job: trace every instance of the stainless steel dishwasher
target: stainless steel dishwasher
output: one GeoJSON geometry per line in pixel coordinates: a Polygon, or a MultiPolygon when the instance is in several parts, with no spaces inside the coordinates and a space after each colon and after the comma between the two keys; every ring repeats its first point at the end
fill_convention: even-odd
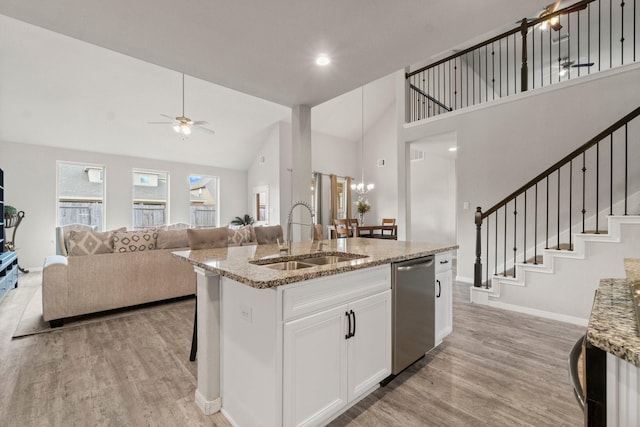
{"type": "Polygon", "coordinates": [[[435,284],[435,263],[434,256],[428,256],[392,264],[392,374],[388,380],[383,381],[384,385],[403,370],[422,357],[435,346],[435,303],[436,299],[435,284]]]}

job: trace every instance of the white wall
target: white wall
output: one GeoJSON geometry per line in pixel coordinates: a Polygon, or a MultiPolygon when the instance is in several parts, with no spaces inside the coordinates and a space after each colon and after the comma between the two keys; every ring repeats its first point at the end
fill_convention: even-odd
{"type": "Polygon", "coordinates": [[[280,176],[279,172],[280,168],[280,125],[277,123],[270,128],[263,145],[256,154],[247,172],[248,213],[255,218],[255,203],[254,188],[262,186],[269,186],[268,205],[268,223],[271,225],[280,223],[280,176]],[[264,158],[264,163],[260,163],[260,158],[264,158]]]}
{"type": "Polygon", "coordinates": [[[410,162],[410,183],[411,195],[410,199],[411,219],[407,240],[443,243],[456,243],[456,175],[455,160],[452,156],[446,157],[426,151],[424,160],[410,162]]]}
{"type": "MultiPolygon", "coordinates": [[[[640,104],[640,63],[596,74],[549,87],[509,97],[481,106],[473,107],[407,126],[402,132],[401,145],[427,137],[457,131],[458,241],[458,277],[472,278],[475,247],[474,211],[476,206],[488,208],[567,154],[625,115],[640,104]],[[462,202],[469,202],[470,210],[462,210],[462,202]]],[[[407,203],[400,190],[399,203],[407,203]]],[[[398,183],[401,189],[405,183],[398,183]]]]}
{"type": "Polygon", "coordinates": [[[168,222],[189,222],[189,174],[198,174],[220,177],[220,220],[223,225],[241,213],[247,212],[247,175],[245,171],[123,156],[10,142],[0,142],[0,168],[4,169],[5,185],[5,202],[25,212],[25,217],[16,235],[20,264],[27,268],[40,268],[46,256],[55,254],[56,200],[56,161],[84,162],[104,165],[106,185],[105,206],[106,230],[124,226],[132,228],[132,169],[137,168],[167,171],[169,175],[170,196],[168,222]]]}
{"type": "MultiPolygon", "coordinates": [[[[403,222],[398,217],[397,201],[398,197],[398,180],[397,176],[398,164],[395,102],[386,108],[381,116],[374,119],[365,134],[364,155],[364,174],[366,183],[372,182],[376,185],[374,190],[366,195],[372,207],[370,212],[365,215],[365,222],[371,224],[380,224],[383,218],[396,218],[399,225],[403,222]],[[382,167],[377,167],[377,161],[383,159],[385,163],[382,167]]],[[[365,118],[365,123],[370,119],[365,118]]]]}

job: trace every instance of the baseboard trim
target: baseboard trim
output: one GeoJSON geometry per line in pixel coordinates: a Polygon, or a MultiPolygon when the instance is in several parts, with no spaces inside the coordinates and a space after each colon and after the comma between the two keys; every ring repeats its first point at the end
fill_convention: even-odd
{"type": "Polygon", "coordinates": [[[490,299],[486,305],[493,307],[535,316],[563,322],[586,327],[588,326],[588,319],[584,319],[573,316],[526,307],[505,303],[498,301],[491,301],[490,299]]]}
{"type": "Polygon", "coordinates": [[[202,394],[197,390],[195,392],[195,401],[197,405],[202,411],[206,415],[210,415],[220,411],[221,407],[221,398],[219,397],[213,400],[206,400],[202,394]]]}

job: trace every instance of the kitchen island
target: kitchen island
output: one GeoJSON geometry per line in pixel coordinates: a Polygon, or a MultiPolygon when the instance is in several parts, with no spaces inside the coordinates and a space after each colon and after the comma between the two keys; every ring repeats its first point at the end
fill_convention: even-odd
{"type": "Polygon", "coordinates": [[[637,308],[638,301],[634,301],[634,294],[640,291],[640,259],[625,259],[626,279],[602,279],[597,290],[589,322],[586,339],[586,389],[585,426],[640,426],[640,335],[637,308]]]}
{"type": "Polygon", "coordinates": [[[436,254],[444,254],[458,248],[454,245],[356,238],[320,242],[299,242],[292,245],[290,253],[282,253],[277,245],[244,246],[219,249],[176,252],[176,256],[192,264],[197,273],[198,371],[196,403],[207,414],[221,410],[234,425],[314,425],[326,423],[378,387],[379,382],[390,374],[391,362],[391,263],[436,254]]]}

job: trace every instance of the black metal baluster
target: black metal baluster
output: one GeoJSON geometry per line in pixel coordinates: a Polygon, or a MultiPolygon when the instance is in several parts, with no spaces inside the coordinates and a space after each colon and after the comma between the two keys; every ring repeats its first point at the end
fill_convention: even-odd
{"type": "Polygon", "coordinates": [[[613,133],[611,133],[610,138],[610,211],[609,215],[613,215],[613,209],[612,211],[613,203],[613,133]]]}
{"type": "MultiPolygon", "coordinates": [[[[591,62],[591,2],[587,7],[587,62],[591,62]]],[[[587,74],[591,74],[591,67],[587,67],[587,74]]]]}
{"type": "Polygon", "coordinates": [[[489,238],[490,230],[489,232],[490,226],[490,222],[488,217],[487,219],[487,230],[486,241],[487,239],[486,246],[486,286],[488,289],[489,279],[489,238]]]}
{"type": "Polygon", "coordinates": [[[502,95],[502,46],[502,40],[498,40],[499,46],[499,96],[501,99],[502,95]]]}
{"type": "Polygon", "coordinates": [[[570,160],[569,165],[569,250],[573,250],[572,239],[572,177],[573,173],[572,172],[572,168],[573,160],[570,160]]]}
{"type": "Polygon", "coordinates": [[[628,127],[626,122],[625,125],[625,153],[624,158],[625,156],[625,182],[624,187],[625,191],[624,202],[624,215],[627,216],[628,214],[627,207],[628,209],[628,127]]]}
{"type": "Polygon", "coordinates": [[[622,0],[620,5],[621,9],[621,32],[620,30],[621,36],[620,42],[621,44],[621,65],[625,64],[624,63],[624,40],[625,42],[624,33],[624,8],[625,4],[624,0],[622,0]]]}
{"type": "Polygon", "coordinates": [[[601,25],[601,4],[600,0],[598,0],[598,71],[601,71],[601,25]]]}
{"type": "Polygon", "coordinates": [[[609,65],[609,69],[612,68],[613,64],[612,58],[613,50],[612,52],[613,36],[613,29],[612,25],[613,21],[613,9],[612,0],[609,0],[609,9],[608,14],[609,20],[608,27],[609,31],[609,35],[608,39],[609,41],[609,61],[610,59],[609,65]]]}
{"type": "Polygon", "coordinates": [[[469,104],[469,67],[468,54],[469,53],[465,54],[466,64],[466,105],[468,108],[469,104]]]}
{"type": "Polygon", "coordinates": [[[596,204],[595,211],[596,223],[595,234],[600,234],[599,231],[599,140],[596,144],[596,204]]]}
{"type": "MultiPolygon", "coordinates": [[[[577,38],[577,48],[578,52],[577,56],[579,60],[580,54],[580,24],[581,12],[580,10],[577,14],[577,28],[578,26],[577,33],[578,33],[577,38]]],[[[577,67],[578,69],[578,77],[580,76],[581,70],[579,70],[583,67],[577,67]]]]}
{"type": "Polygon", "coordinates": [[[507,91],[506,95],[509,96],[509,39],[507,36],[506,41],[506,63],[507,69],[506,67],[507,83],[507,91]]]}
{"type": "Polygon", "coordinates": [[[472,69],[474,72],[472,75],[472,105],[476,105],[475,96],[475,79],[476,81],[475,72],[475,50],[471,52],[472,56],[472,69]]]}
{"type": "Polygon", "coordinates": [[[558,168],[557,172],[558,176],[557,183],[558,183],[557,196],[557,250],[561,250],[560,243],[560,201],[561,195],[560,172],[560,168],[558,168]]]}
{"type": "Polygon", "coordinates": [[[540,31],[540,78],[541,80],[540,87],[544,87],[544,68],[543,70],[544,62],[544,44],[543,35],[544,37],[543,31],[540,31]]]}
{"type": "Polygon", "coordinates": [[[517,198],[518,197],[514,198],[514,212],[513,210],[514,218],[514,245],[513,249],[514,253],[513,262],[513,276],[515,279],[516,275],[516,270],[517,242],[517,198]]]}
{"type": "Polygon", "coordinates": [[[636,41],[637,37],[636,26],[636,0],[634,0],[633,5],[633,11],[634,9],[633,16],[633,36],[634,34],[633,43],[633,60],[635,63],[636,59],[636,41]]]}
{"type": "Polygon", "coordinates": [[[553,60],[552,59],[552,38],[550,30],[549,32],[549,83],[550,85],[553,84],[552,77],[552,70],[553,72],[552,64],[553,60]]]}
{"type": "Polygon", "coordinates": [[[506,203],[504,209],[505,209],[504,218],[505,216],[504,227],[504,238],[503,259],[503,277],[506,277],[506,271],[507,273],[506,264],[507,240],[507,211],[508,203],[506,203]]]}
{"type": "MultiPolygon", "coordinates": [[[[458,67],[457,64],[457,60],[460,58],[456,58],[455,60],[454,58],[454,105],[455,105],[454,109],[457,109],[457,93],[458,95],[457,86],[457,71],[458,67]]],[[[462,77],[460,77],[460,80],[462,80],[462,77]]]]}
{"type": "Polygon", "coordinates": [[[586,212],[585,207],[585,197],[586,189],[585,191],[586,179],[586,173],[585,156],[585,152],[582,153],[583,161],[583,165],[582,170],[583,174],[582,181],[582,212],[582,232],[584,235],[585,231],[585,216],[586,212]]]}
{"type": "Polygon", "coordinates": [[[546,244],[545,249],[549,249],[549,175],[547,175],[546,180],[546,244]]]}
{"type": "Polygon", "coordinates": [[[527,248],[526,243],[527,221],[527,192],[525,189],[524,196],[524,214],[523,223],[524,221],[523,227],[524,231],[523,236],[523,263],[527,264],[526,254],[527,248]]]}
{"type": "Polygon", "coordinates": [[[535,188],[535,192],[534,215],[534,265],[537,265],[537,236],[538,226],[537,222],[538,212],[538,184],[536,181],[535,188]]]}
{"type": "Polygon", "coordinates": [[[514,77],[514,94],[518,93],[517,76],[517,69],[518,71],[517,62],[516,47],[517,43],[516,34],[518,33],[514,33],[513,38],[514,38],[513,45],[513,59],[514,63],[513,67],[514,77]]]}
{"type": "Polygon", "coordinates": [[[488,93],[489,95],[488,88],[488,45],[486,45],[485,48],[485,102],[488,102],[488,93]]]}
{"type": "Polygon", "coordinates": [[[498,249],[498,211],[499,213],[498,209],[495,213],[495,236],[494,257],[494,275],[497,275],[498,249]]]}
{"type": "MultiPolygon", "coordinates": [[[[568,14],[567,17],[567,35],[568,37],[571,33],[570,24],[571,20],[570,18],[570,14],[568,14]]],[[[567,58],[569,59],[571,58],[571,54],[570,50],[571,44],[570,40],[567,40],[567,58]]],[[[567,71],[568,79],[569,81],[571,78],[571,72],[570,67],[567,71]]],[[[578,60],[575,62],[579,62],[579,55],[577,55],[578,60]]],[[[561,35],[559,32],[559,40],[561,35]]],[[[578,69],[580,68],[579,66],[578,69]]]]}
{"type": "Polygon", "coordinates": [[[495,87],[495,54],[494,43],[492,43],[492,99],[495,100],[495,92],[496,94],[495,87]]]}

